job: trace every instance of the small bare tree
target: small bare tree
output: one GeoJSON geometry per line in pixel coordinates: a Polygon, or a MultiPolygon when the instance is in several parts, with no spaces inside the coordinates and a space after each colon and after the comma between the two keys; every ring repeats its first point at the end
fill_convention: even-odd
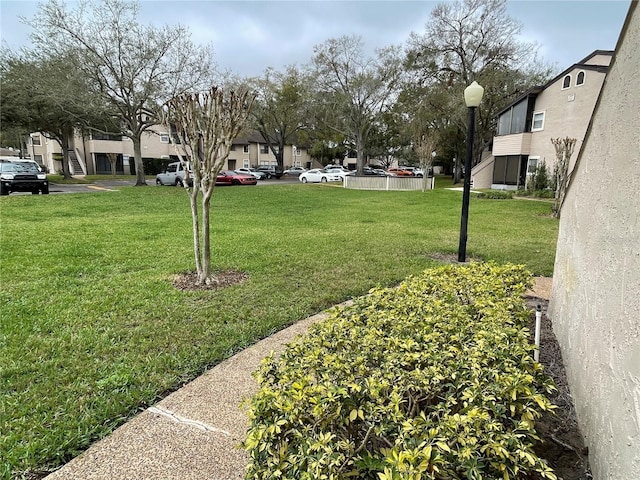
{"type": "Polygon", "coordinates": [[[414,147],[416,153],[419,159],[420,167],[422,169],[423,173],[422,192],[426,191],[429,180],[429,175],[428,175],[433,163],[433,157],[432,155],[435,149],[436,140],[433,132],[431,135],[424,134],[420,136],[415,140],[414,147]]]}
{"type": "Polygon", "coordinates": [[[179,95],[166,103],[164,122],[168,131],[176,131],[184,151],[176,145],[176,151],[187,171],[192,171],[193,183],[190,187],[188,179],[184,183],[189,194],[193,221],[194,251],[198,284],[209,284],[211,280],[210,203],[218,174],[226,162],[234,139],[241,131],[248,118],[255,96],[246,90],[239,92],[232,91],[225,93],[222,88],[212,87],[209,91],[202,93],[190,93],[179,95]],[[198,199],[201,195],[202,215],[202,228],[200,229],[198,210],[198,199]]]}
{"type": "Polygon", "coordinates": [[[551,141],[554,146],[556,154],[556,162],[554,168],[554,172],[556,183],[555,201],[553,207],[553,213],[556,218],[560,218],[560,211],[568,185],[570,177],[568,168],[571,156],[572,156],[575,146],[577,140],[574,138],[566,137],[564,138],[552,138],[551,141]]]}

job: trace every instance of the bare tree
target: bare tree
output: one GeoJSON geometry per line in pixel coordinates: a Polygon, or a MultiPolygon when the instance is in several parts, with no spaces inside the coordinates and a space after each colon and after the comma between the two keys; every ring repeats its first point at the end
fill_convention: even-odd
{"type": "Polygon", "coordinates": [[[554,166],[554,172],[556,187],[555,198],[553,206],[553,212],[555,217],[559,218],[561,209],[569,182],[570,176],[568,167],[577,141],[575,138],[566,137],[564,138],[552,138],[551,141],[554,146],[556,154],[556,162],[554,166]]]}
{"type": "Polygon", "coordinates": [[[33,41],[37,48],[55,56],[68,47],[73,47],[77,54],[75,61],[67,64],[65,68],[79,70],[92,85],[93,92],[111,104],[117,111],[122,124],[122,133],[132,140],[137,179],[135,185],[146,185],[142,160],[141,143],[142,134],[161,122],[160,105],[170,98],[187,91],[205,88],[211,85],[213,76],[212,53],[208,47],[199,47],[191,42],[188,30],[182,26],[166,26],[159,28],[141,25],[137,20],[138,4],[117,0],[104,0],[99,2],[79,1],[75,10],[69,10],[57,0],[40,5],[37,16],[28,23],[34,28],[33,41]]]}
{"type": "Polygon", "coordinates": [[[252,112],[254,126],[260,133],[269,146],[277,161],[280,168],[284,169],[284,153],[285,145],[298,141],[300,132],[307,126],[308,90],[308,81],[298,69],[292,66],[283,73],[277,72],[272,69],[267,69],[262,77],[253,79],[252,84],[256,87],[257,96],[252,112]]]}
{"type": "Polygon", "coordinates": [[[327,115],[325,123],[352,141],[356,148],[358,173],[361,174],[365,163],[364,154],[368,137],[377,117],[390,108],[396,98],[396,90],[402,71],[398,48],[392,47],[379,50],[375,58],[369,58],[364,55],[361,37],[351,36],[344,36],[336,39],[329,39],[325,43],[315,46],[313,62],[317,86],[318,101],[324,102],[324,111],[327,115]]]}
{"type": "Polygon", "coordinates": [[[433,163],[433,153],[435,150],[437,142],[437,132],[432,131],[421,135],[414,140],[414,148],[418,157],[420,166],[423,172],[423,181],[422,190],[426,191],[430,176],[429,173],[431,171],[433,163]]]}
{"type": "Polygon", "coordinates": [[[190,167],[193,175],[193,185],[189,188],[189,182],[185,181],[185,187],[189,193],[193,221],[194,249],[196,268],[199,284],[208,284],[211,280],[210,225],[210,202],[214,189],[217,176],[227,160],[234,138],[240,133],[248,118],[255,96],[246,90],[238,93],[231,91],[227,94],[221,88],[213,87],[203,94],[193,93],[185,93],[170,100],[166,105],[164,124],[169,131],[176,131],[189,157],[185,157],[182,150],[176,145],[176,151],[185,167],[190,167]],[[201,195],[202,227],[200,230],[198,210],[198,199],[201,195]]]}

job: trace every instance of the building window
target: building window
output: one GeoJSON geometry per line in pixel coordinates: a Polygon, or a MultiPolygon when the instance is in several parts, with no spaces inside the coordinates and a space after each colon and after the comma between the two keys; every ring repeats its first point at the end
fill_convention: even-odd
{"type": "Polygon", "coordinates": [[[43,156],[41,155],[35,154],[34,157],[34,161],[40,165],[40,166],[44,166],[43,161],[43,156]]]}
{"type": "Polygon", "coordinates": [[[161,133],[160,135],[160,139],[161,143],[169,143],[170,140],[169,135],[168,133],[161,133]]]}
{"type": "Polygon", "coordinates": [[[527,157],[519,155],[513,155],[509,156],[497,156],[494,160],[493,184],[498,185],[524,186],[526,177],[525,172],[525,168],[527,168],[527,157]]]}
{"type": "Polygon", "coordinates": [[[566,89],[570,87],[571,83],[571,75],[566,75],[563,80],[562,89],[566,89]]]}
{"type": "Polygon", "coordinates": [[[243,152],[245,153],[249,153],[249,145],[244,145],[243,148],[243,152]]]}
{"type": "Polygon", "coordinates": [[[585,80],[585,73],[586,72],[582,71],[578,73],[576,80],[576,86],[583,85],[585,80]]]}
{"type": "Polygon", "coordinates": [[[243,167],[246,168],[250,168],[250,160],[248,159],[243,159],[243,167]]]}
{"type": "Polygon", "coordinates": [[[122,141],[122,136],[120,135],[113,135],[95,131],[91,132],[91,139],[94,140],[117,141],[122,141]]]}
{"type": "Polygon", "coordinates": [[[268,154],[269,152],[269,146],[265,144],[260,146],[260,153],[263,154],[268,154]]]}
{"type": "Polygon", "coordinates": [[[31,137],[32,145],[36,146],[40,146],[41,144],[41,139],[40,135],[32,135],[31,137]]]}
{"type": "Polygon", "coordinates": [[[510,108],[499,116],[498,123],[498,135],[505,135],[521,133],[525,131],[528,101],[524,100],[510,108]]]}
{"type": "Polygon", "coordinates": [[[230,151],[235,151],[235,145],[232,145],[230,149],[230,151]]]}
{"type": "Polygon", "coordinates": [[[538,165],[539,157],[530,157],[528,158],[527,171],[527,175],[531,175],[535,174],[538,165]]]}
{"type": "Polygon", "coordinates": [[[544,126],[544,122],[545,112],[534,112],[532,122],[532,126],[531,131],[538,131],[543,130],[544,126]]]}

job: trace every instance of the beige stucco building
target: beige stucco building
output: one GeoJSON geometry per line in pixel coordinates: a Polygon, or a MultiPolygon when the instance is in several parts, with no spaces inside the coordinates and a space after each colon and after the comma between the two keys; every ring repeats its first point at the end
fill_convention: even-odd
{"type": "Polygon", "coordinates": [[[635,0],[631,6],[590,124],[578,155],[573,175],[562,207],[549,314],[560,346],[580,426],[588,446],[591,469],[595,480],[640,480],[640,92],[637,79],[640,70],[640,10],[635,0]]]}
{"type": "MultiPolygon", "coordinates": [[[[83,134],[77,132],[70,145],[70,167],[73,175],[111,174],[110,154],[116,156],[116,174],[133,174],[133,142],[126,137],[105,135],[97,133],[83,134]]],[[[253,132],[235,138],[228,160],[223,168],[234,170],[241,167],[256,167],[262,165],[277,165],[277,160],[260,134],[253,132]]],[[[30,135],[27,147],[30,157],[48,169],[52,173],[61,171],[62,167],[60,145],[54,140],[48,139],[40,133],[34,133],[30,135]]],[[[151,131],[143,133],[141,145],[143,158],[178,160],[175,144],[170,143],[170,135],[163,127],[158,126],[151,131]]],[[[294,145],[286,145],[284,152],[284,168],[292,166],[312,167],[313,162],[306,148],[294,145]]]]}
{"type": "MultiPolygon", "coordinates": [[[[526,186],[527,176],[534,172],[538,163],[544,161],[551,174],[556,160],[555,151],[551,138],[568,137],[577,139],[576,153],[580,147],[605,77],[613,51],[596,51],[565,70],[545,85],[530,89],[498,114],[497,134],[493,139],[492,154],[472,169],[472,183],[475,188],[515,189],[526,186]]],[[[570,166],[571,170],[575,161],[575,153],[570,166]]]]}

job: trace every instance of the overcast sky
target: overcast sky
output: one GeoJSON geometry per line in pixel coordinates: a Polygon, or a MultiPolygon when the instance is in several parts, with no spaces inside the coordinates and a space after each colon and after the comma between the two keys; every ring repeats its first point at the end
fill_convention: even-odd
{"type": "MultiPolygon", "coordinates": [[[[361,36],[368,50],[393,44],[404,45],[411,32],[423,33],[431,11],[438,2],[426,1],[382,0],[356,1],[215,1],[211,0],[193,1],[141,1],[140,22],[158,25],[179,23],[188,26],[196,43],[213,45],[215,60],[221,69],[227,69],[241,76],[259,76],[268,66],[280,69],[287,65],[307,63],[312,57],[313,47],[329,38],[355,34],[361,36]]],[[[596,49],[614,50],[631,0],[584,1],[509,0],[507,6],[510,15],[523,24],[522,40],[537,42],[541,59],[555,66],[556,73],[577,62],[596,49]]],[[[29,45],[30,28],[20,22],[19,17],[32,18],[37,12],[38,2],[26,0],[18,1],[0,0],[1,32],[2,42],[13,48],[29,45]]]]}

